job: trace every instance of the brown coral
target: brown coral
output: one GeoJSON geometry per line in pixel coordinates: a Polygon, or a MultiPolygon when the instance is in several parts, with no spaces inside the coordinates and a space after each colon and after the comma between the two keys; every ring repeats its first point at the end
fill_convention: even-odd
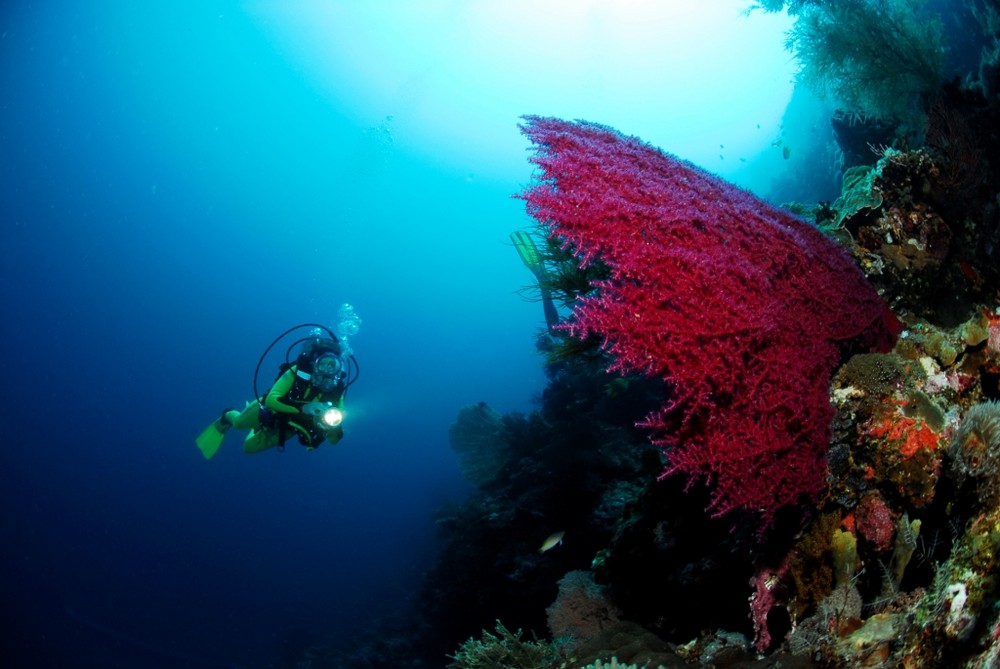
{"type": "Polygon", "coordinates": [[[598,636],[601,632],[619,622],[620,611],[612,604],[603,588],[595,582],[591,571],[575,570],[567,573],[559,582],[559,588],[556,600],[546,611],[549,630],[554,638],[558,639],[570,648],[574,648],[598,636]]]}

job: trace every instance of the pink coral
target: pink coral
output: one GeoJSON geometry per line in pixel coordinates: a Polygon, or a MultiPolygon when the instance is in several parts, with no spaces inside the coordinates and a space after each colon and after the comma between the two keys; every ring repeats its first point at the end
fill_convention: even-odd
{"type": "Polygon", "coordinates": [[[879,551],[884,551],[892,546],[896,527],[896,520],[892,512],[882,498],[878,494],[874,493],[865,496],[859,503],[854,513],[858,535],[862,537],[871,544],[879,551]]]}
{"type": "Polygon", "coordinates": [[[816,497],[822,488],[832,411],[828,398],[829,376],[847,350],[887,349],[892,340],[886,306],[853,263],[849,255],[812,226],[703,171],[638,140],[596,124],[528,116],[522,130],[539,148],[533,160],[541,170],[540,180],[523,194],[529,213],[574,252],[584,266],[599,260],[610,269],[610,278],[596,286],[597,295],[581,300],[567,329],[575,336],[599,335],[612,358],[611,371],[639,372],[665,379],[673,389],[670,399],[645,421],[669,459],[664,475],[680,472],[713,485],[712,511],[718,515],[740,508],[760,512],[765,528],[780,507],[816,497]]]}
{"type": "Polygon", "coordinates": [[[775,593],[784,591],[779,586],[783,580],[787,579],[789,569],[787,556],[778,569],[761,568],[751,579],[750,584],[754,590],[750,598],[751,617],[755,632],[754,646],[762,652],[770,647],[772,641],[768,625],[768,616],[771,610],[782,604],[775,593]]]}

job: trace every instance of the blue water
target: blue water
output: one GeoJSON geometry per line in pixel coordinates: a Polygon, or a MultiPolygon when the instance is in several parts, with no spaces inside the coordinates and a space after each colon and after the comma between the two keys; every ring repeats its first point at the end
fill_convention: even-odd
{"type": "MultiPolygon", "coordinates": [[[[245,19],[235,16],[226,30],[184,34],[184,15],[152,10],[147,23],[116,24],[111,6],[42,3],[2,9],[2,211],[3,395],[2,636],[5,667],[265,666],[289,639],[351,634],[408,602],[435,552],[432,512],[442,500],[466,491],[447,441],[447,429],[462,404],[484,400],[501,410],[528,409],[543,380],[532,343],[542,310],[514,294],[530,277],[505,239],[526,221],[511,184],[471,180],[394,149],[388,137],[347,121],[308,88],[245,19]],[[225,407],[251,398],[254,365],[271,339],[298,322],[332,323],[342,302],[352,303],[364,323],[352,342],[362,373],[348,395],[347,437],[338,445],[308,453],[299,446],[248,457],[233,434],[213,461],[203,461],[193,439],[225,407]]],[[[280,356],[264,364],[264,383],[273,378],[280,356]]],[[[192,23],[210,23],[215,16],[192,10],[192,23]]]]}
{"type": "MultiPolygon", "coordinates": [[[[331,3],[323,21],[309,19],[322,3],[198,3],[62,2],[5,2],[0,12],[0,284],[3,402],[0,634],[3,667],[265,667],[287,650],[360,633],[411,603],[438,549],[432,515],[440,503],[468,493],[448,444],[447,429],[463,405],[484,400],[501,412],[530,411],[545,382],[533,336],[543,326],[542,309],[515,292],[531,280],[508,242],[509,232],[532,225],[514,195],[532,179],[526,143],[517,132],[518,114],[548,114],[611,124],[752,186],[752,164],[784,167],[775,139],[791,92],[779,25],[758,23],[786,70],[765,72],[760,99],[735,91],[737,122],[705,118],[735,110],[698,94],[697,58],[672,69],[648,53],[616,72],[601,68],[627,44],[597,17],[572,15],[584,31],[546,35],[544,17],[523,16],[539,49],[561,38],[590,54],[586,66],[490,41],[458,4],[408,32],[403,2],[363,14],[356,3],[331,3]],[[351,303],[364,323],[352,341],[361,376],[349,393],[345,440],[335,447],[244,455],[234,434],[213,461],[202,460],[193,438],[225,408],[251,398],[253,368],[272,338],[298,322],[332,323],[341,304],[351,303]],[[676,71],[688,77],[682,90],[643,79],[676,71]],[[477,45],[494,49],[488,59],[467,51],[477,45]]],[[[266,360],[262,377],[272,379],[279,356],[266,360]]]]}

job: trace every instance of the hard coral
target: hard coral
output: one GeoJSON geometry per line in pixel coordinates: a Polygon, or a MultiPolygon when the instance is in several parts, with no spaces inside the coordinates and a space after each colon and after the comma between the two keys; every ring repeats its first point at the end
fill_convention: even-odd
{"type": "Polygon", "coordinates": [[[610,371],[639,372],[668,381],[673,395],[645,421],[669,459],[665,474],[678,472],[713,484],[712,512],[719,515],[741,508],[760,513],[763,528],[769,527],[778,508],[818,496],[823,486],[832,409],[828,397],[830,375],[846,351],[888,349],[894,336],[886,307],[846,253],[812,226],[691,165],[602,125],[530,116],[522,129],[539,149],[534,161],[541,169],[540,180],[523,195],[529,212],[586,265],[599,260],[607,266],[611,277],[597,283],[598,294],[581,299],[567,328],[577,337],[600,336],[613,359],[610,371]]]}
{"type": "Polygon", "coordinates": [[[481,640],[470,638],[461,645],[456,653],[450,657],[452,661],[448,665],[449,669],[508,669],[513,666],[523,669],[544,669],[559,665],[561,658],[556,648],[552,645],[544,642],[522,640],[522,630],[511,632],[497,619],[495,635],[484,630],[481,640]]]}

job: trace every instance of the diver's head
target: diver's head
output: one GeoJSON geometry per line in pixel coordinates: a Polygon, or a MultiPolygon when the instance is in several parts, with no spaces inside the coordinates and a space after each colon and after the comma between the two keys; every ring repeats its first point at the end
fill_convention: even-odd
{"type": "Polygon", "coordinates": [[[313,367],[311,377],[311,382],[313,386],[321,392],[325,393],[333,391],[339,384],[342,378],[343,365],[339,356],[331,352],[326,352],[317,356],[313,362],[313,367]]]}
{"type": "Polygon", "coordinates": [[[304,342],[301,350],[301,354],[313,358],[327,352],[332,352],[338,355],[342,354],[342,346],[338,339],[332,335],[319,328],[314,328],[306,339],[302,340],[304,342]]]}

